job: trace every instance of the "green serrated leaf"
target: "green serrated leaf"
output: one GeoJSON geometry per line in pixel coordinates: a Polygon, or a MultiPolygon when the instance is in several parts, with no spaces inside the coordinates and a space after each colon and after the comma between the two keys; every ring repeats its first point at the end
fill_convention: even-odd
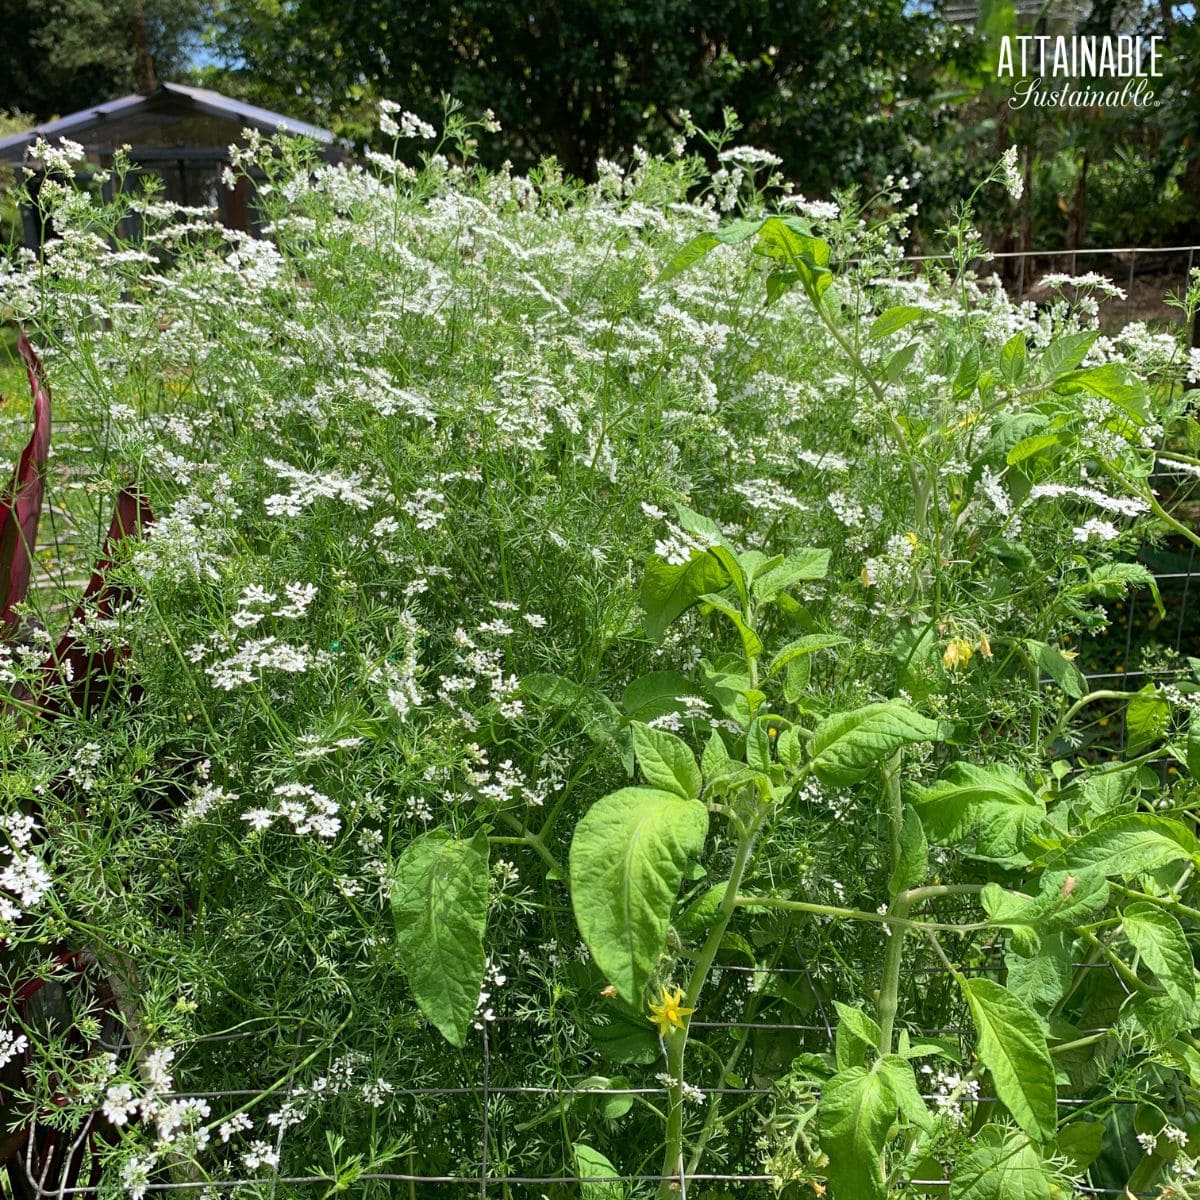
{"type": "Polygon", "coordinates": [[[772,659],[768,671],[768,675],[773,675],[796,659],[824,650],[848,644],[849,639],[838,635],[822,634],[809,634],[794,640],[780,649],[772,659]]]}
{"type": "Polygon", "coordinates": [[[1127,741],[1127,754],[1135,756],[1161,741],[1169,726],[1171,710],[1169,702],[1159,693],[1153,684],[1147,684],[1135,694],[1126,705],[1125,722],[1127,741]]]}
{"type": "Polygon", "coordinates": [[[978,1055],[992,1076],[997,1095],[1024,1132],[1038,1142],[1046,1142],[1053,1138],[1057,1123],[1057,1097],[1054,1067],[1040,1022],[1027,1005],[996,981],[982,977],[960,978],[960,985],[965,995],[979,1036],[978,1055]]]}
{"type": "Polygon", "coordinates": [[[904,1055],[885,1055],[881,1061],[881,1071],[901,1114],[911,1125],[929,1133],[934,1129],[936,1122],[918,1088],[912,1064],[904,1055]]]}
{"type": "Polygon", "coordinates": [[[1127,906],[1122,913],[1124,934],[1166,992],[1184,1012],[1190,1014],[1194,1008],[1196,996],[1194,963],[1189,944],[1179,921],[1172,915],[1154,904],[1142,902],[1127,906]]]}
{"type": "Polygon", "coordinates": [[[993,882],[985,886],[979,899],[995,923],[1012,927],[1024,925],[1049,933],[1074,928],[1106,905],[1109,895],[1109,884],[1102,871],[1091,868],[1077,872],[1049,871],[1043,873],[1038,896],[1034,898],[1004,890],[993,882]]]}
{"type": "Polygon", "coordinates": [[[636,1007],[665,944],[672,907],[689,860],[700,855],[708,829],[708,814],[704,805],[668,791],[634,787],[611,793],[593,805],[576,826],[569,854],[572,905],[581,934],[601,970],[623,998],[636,1007]]]}
{"type": "Polygon", "coordinates": [[[605,1058],[616,1063],[646,1065],[660,1058],[661,1050],[656,1031],[641,1020],[634,1020],[631,1015],[619,1012],[610,1015],[606,1023],[593,1023],[589,1029],[589,1044],[605,1058]]]}
{"type": "Polygon", "coordinates": [[[700,765],[702,774],[706,779],[710,776],[724,763],[728,762],[730,757],[720,732],[714,729],[711,733],[703,751],[700,765]]]}
{"type": "Polygon", "coordinates": [[[1110,766],[1101,770],[1089,772],[1079,784],[1080,811],[1093,818],[1105,816],[1122,803],[1134,781],[1137,771],[1137,767],[1123,767],[1115,770],[1110,766]]]}
{"type": "Polygon", "coordinates": [[[897,1111],[897,1103],[877,1061],[871,1068],[858,1065],[841,1070],[823,1085],[818,1110],[818,1123],[821,1149],[828,1157],[827,1175],[833,1200],[886,1200],[887,1192],[882,1157],[887,1135],[897,1111]]]}
{"type": "Polygon", "coordinates": [[[644,626],[648,637],[659,640],[669,625],[707,594],[718,592],[733,582],[726,567],[712,550],[694,552],[686,564],[670,564],[655,556],[650,556],[645,565],[639,598],[645,613],[644,626]]]}
{"type": "Polygon", "coordinates": [[[975,838],[974,852],[981,857],[1000,859],[1020,858],[1028,840],[1044,823],[1044,806],[1014,770],[1001,764],[985,767],[965,762],[953,764],[942,779],[928,787],[912,786],[907,790],[911,802],[919,814],[929,839],[939,845],[960,844],[975,838]]]}
{"type": "Polygon", "coordinates": [[[700,598],[701,602],[723,615],[733,624],[741,639],[745,656],[748,660],[759,658],[763,652],[763,645],[757,633],[746,623],[743,613],[728,601],[718,595],[706,594],[700,598]]]}
{"type": "Polygon", "coordinates": [[[1187,1075],[1192,1088],[1200,1087],[1200,1051],[1188,1043],[1181,1041],[1172,1041],[1166,1048],[1170,1055],[1174,1067],[1187,1075]]]}
{"type": "Polygon", "coordinates": [[[1123,365],[1112,362],[1060,373],[1055,380],[1055,390],[1072,392],[1082,389],[1107,399],[1139,426],[1145,425],[1147,418],[1145,389],[1123,365]]]}
{"type": "Polygon", "coordinates": [[[899,840],[900,854],[889,880],[889,889],[893,894],[916,886],[924,881],[928,870],[928,844],[920,816],[910,804],[904,807],[899,840]]]}
{"type": "Polygon", "coordinates": [[[1051,383],[1080,364],[1099,335],[1098,331],[1086,331],[1088,332],[1058,335],[1043,351],[1039,360],[1039,366],[1045,379],[1051,383]]]}
{"type": "Polygon", "coordinates": [[[1043,671],[1069,696],[1074,699],[1080,699],[1087,691],[1086,680],[1072,658],[1065,655],[1058,649],[1047,644],[1033,639],[1027,639],[1025,644],[1043,671]]]}
{"type": "Polygon", "coordinates": [[[1070,1161],[1073,1173],[1080,1174],[1088,1169],[1099,1155],[1103,1145],[1104,1133],[1104,1124],[1098,1121],[1076,1120],[1064,1126],[1059,1130],[1054,1143],[1055,1151],[1070,1161]]]}
{"type": "Polygon", "coordinates": [[[972,1138],[969,1148],[956,1160],[950,1186],[950,1200],[1051,1200],[1051,1178],[1036,1148],[1024,1134],[996,1125],[987,1125],[972,1138]]]}
{"type": "Polygon", "coordinates": [[[773,258],[801,283],[812,302],[817,304],[832,283],[832,274],[828,267],[831,257],[831,247],[823,240],[810,235],[789,218],[770,217],[764,220],[754,252],[773,258]]]}
{"type": "Polygon", "coordinates": [[[801,756],[801,747],[799,734],[796,727],[789,727],[780,734],[777,741],[776,750],[777,760],[789,771],[793,771],[798,767],[801,756]]]}
{"type": "Polygon", "coordinates": [[[914,340],[891,355],[883,367],[881,374],[887,382],[895,383],[900,381],[916,356],[921,346],[920,342],[914,340]]]}
{"type": "Polygon", "coordinates": [[[797,703],[801,698],[808,685],[811,675],[811,661],[809,657],[805,656],[796,658],[789,662],[784,671],[783,691],[785,700],[789,703],[797,703]]]}
{"type": "Polygon", "coordinates": [[[863,778],[874,766],[906,744],[938,740],[943,736],[943,728],[938,722],[924,716],[901,701],[892,700],[833,715],[822,721],[814,732],[811,743],[812,766],[819,779],[830,786],[847,786],[863,778]]]}
{"type": "Polygon", "coordinates": [[[1154,870],[1173,862],[1196,858],[1198,848],[1195,835],[1185,826],[1168,818],[1136,813],[1111,817],[1048,858],[1044,865],[1049,869],[1073,871],[1091,867],[1110,877],[1124,878],[1154,870]]]}
{"type": "Polygon", "coordinates": [[[690,937],[705,933],[717,922],[728,885],[727,880],[712,885],[688,905],[676,920],[675,925],[680,933],[690,937]]]}
{"type": "Polygon", "coordinates": [[[772,760],[771,753],[771,744],[767,724],[760,720],[755,720],[747,731],[746,746],[746,760],[749,766],[765,775],[769,774],[772,760]]]}
{"type": "Polygon", "coordinates": [[[835,1052],[836,1062],[839,1070],[864,1064],[868,1053],[873,1052],[879,1041],[881,1032],[877,1022],[862,1010],[834,1000],[834,1006],[839,1016],[835,1037],[835,1052]]]}
{"type": "Polygon", "coordinates": [[[628,1194],[625,1184],[621,1181],[620,1173],[602,1153],[582,1143],[575,1143],[572,1148],[575,1161],[575,1173],[580,1182],[580,1196],[585,1200],[624,1200],[628,1194]]]}
{"type": "Polygon", "coordinates": [[[489,873],[487,839],[482,835],[470,841],[456,840],[439,830],[418,837],[405,848],[391,873],[390,896],[398,956],[419,1009],[454,1047],[462,1047],[474,1016],[486,965],[483,938],[487,918],[489,873]]]}
{"type": "Polygon", "coordinates": [[[1086,589],[1108,600],[1120,599],[1131,587],[1146,587],[1150,590],[1160,619],[1166,615],[1156,579],[1148,569],[1139,563],[1125,562],[1117,562],[1098,565],[1092,572],[1086,589]]]}
{"type": "Polygon", "coordinates": [[[670,733],[635,722],[630,726],[635,757],[645,779],[652,787],[675,793],[685,799],[694,799],[699,795],[702,784],[701,773],[691,749],[681,739],[670,733]]]}
{"type": "Polygon", "coordinates": [[[1006,985],[1010,991],[1044,1019],[1065,993],[1074,977],[1073,958],[1070,939],[1065,933],[1055,933],[1041,936],[1032,954],[1022,955],[1015,945],[1005,954],[1006,985]]]}
{"type": "Polygon", "coordinates": [[[1168,995],[1138,993],[1124,1006],[1120,1024],[1131,1026],[1155,1047],[1164,1046],[1193,1025],[1191,1016],[1168,995]]]}
{"type": "Polygon", "coordinates": [[[974,390],[981,373],[981,353],[978,345],[972,343],[960,362],[953,382],[952,391],[954,398],[959,401],[966,399],[974,390]]]}
{"type": "Polygon", "coordinates": [[[908,305],[890,307],[874,320],[867,335],[869,340],[879,340],[896,332],[917,321],[934,319],[935,314],[919,307],[908,305]]]}
{"type": "Polygon", "coordinates": [[[1027,361],[1027,348],[1025,336],[1019,333],[1014,335],[1005,343],[1000,356],[1000,368],[1004,379],[1011,386],[1019,385],[1025,373],[1027,361]]]}
{"type": "Polygon", "coordinates": [[[1062,448],[1063,440],[1059,434],[1038,434],[1021,440],[1009,450],[1006,456],[1006,462],[1011,466],[1015,466],[1052,448],[1062,448]]]}
{"type": "Polygon", "coordinates": [[[779,565],[759,576],[754,582],[752,590],[759,603],[767,603],[775,599],[783,589],[790,587],[799,582],[823,579],[829,574],[830,550],[805,548],[791,554],[779,565]]]}
{"type": "Polygon", "coordinates": [[[724,536],[719,526],[710,518],[694,511],[681,504],[676,504],[675,508],[680,527],[708,549],[708,553],[714,556],[724,568],[743,606],[748,600],[747,577],[741,563],[740,558],[724,536]]]}
{"type": "Polygon", "coordinates": [[[695,693],[695,685],[687,677],[676,671],[667,670],[648,673],[628,685],[621,698],[621,706],[628,720],[647,723],[668,713],[679,712],[683,709],[679,697],[695,693]]]}
{"type": "Polygon", "coordinates": [[[743,220],[734,222],[719,231],[702,233],[684,245],[671,259],[659,274],[657,282],[662,283],[669,281],[702,259],[717,246],[737,244],[750,238],[761,229],[762,221],[743,220]]]}

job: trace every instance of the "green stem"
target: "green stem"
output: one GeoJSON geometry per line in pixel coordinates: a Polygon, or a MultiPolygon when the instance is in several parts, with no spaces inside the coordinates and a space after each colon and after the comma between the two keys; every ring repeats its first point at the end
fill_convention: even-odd
{"type": "MultiPolygon", "coordinates": [[[[686,1200],[686,1176],[683,1158],[683,1088],[686,1045],[690,1029],[690,1017],[684,1017],[682,1029],[670,1031],[664,1038],[667,1054],[668,1072],[672,1080],[668,1094],[668,1109],[663,1164],[660,1175],[673,1177],[663,1180],[659,1189],[659,1200],[686,1200]]],[[[738,901],[737,891],[748,867],[765,812],[761,804],[744,835],[740,837],[729,879],[715,922],[700,950],[689,982],[683,1007],[695,1008],[738,901]]]]}
{"type": "Polygon", "coordinates": [[[1167,513],[1162,507],[1152,489],[1146,486],[1140,490],[1120,471],[1112,463],[1104,462],[1103,466],[1106,473],[1119,482],[1132,493],[1148,503],[1152,512],[1175,533],[1185,538],[1194,545],[1200,547],[1200,535],[1167,513]]]}
{"type": "MultiPolygon", "coordinates": [[[[753,1029],[753,1019],[763,993],[755,992],[748,1003],[743,1019],[745,1023],[730,1054],[722,1063],[718,1083],[722,1085],[736,1065],[748,1042],[753,1029]]],[[[698,1169],[705,1146],[716,1129],[721,1107],[722,1096],[719,1092],[711,1098],[705,1120],[694,1146],[688,1168],[689,1173],[695,1173],[698,1169]]],[[[768,969],[775,967],[783,947],[782,942],[769,957],[768,969]]],[[[740,1110],[740,1107],[726,1117],[727,1122],[740,1110]]]]}
{"type": "Polygon", "coordinates": [[[1129,898],[1149,902],[1175,914],[1194,920],[1200,920],[1200,910],[1189,906],[1171,898],[1155,896],[1151,894],[1114,883],[1110,885],[1129,898]]]}
{"type": "MultiPolygon", "coordinates": [[[[879,1051],[882,1056],[891,1053],[894,1026],[898,1008],[898,999],[904,940],[907,931],[904,925],[890,926],[877,1009],[877,1020],[880,1029],[879,1051]]],[[[907,915],[908,905],[898,897],[893,900],[888,914],[901,919],[907,915]]]]}
{"type": "Polygon", "coordinates": [[[248,1111],[291,1083],[298,1073],[337,1044],[338,1035],[351,1023],[354,1016],[353,1010],[332,1032],[327,1040],[320,1043],[315,1050],[302,1060],[291,1067],[285,1074],[264,1090],[230,1112],[224,1112],[203,1127],[211,1133],[215,1133],[219,1124],[223,1121],[248,1111]]]}
{"type": "Polygon", "coordinates": [[[1040,753],[1042,712],[1040,669],[1036,660],[1017,644],[1014,649],[1025,665],[1030,678],[1032,690],[1030,705],[1030,743],[1034,754],[1040,753]]]}
{"type": "Polygon", "coordinates": [[[687,1030],[685,1028],[669,1032],[664,1039],[666,1049],[667,1073],[671,1079],[668,1091],[668,1107],[663,1165],[660,1173],[664,1176],[670,1175],[678,1177],[669,1181],[664,1179],[660,1184],[660,1197],[670,1197],[677,1194],[681,1197],[686,1196],[686,1179],[682,1153],[683,1147],[683,1110],[682,1089],[687,1030]]]}
{"type": "MultiPolygon", "coordinates": [[[[877,1019],[880,1030],[878,1049],[881,1056],[891,1054],[895,1020],[898,1009],[898,999],[904,940],[906,929],[902,924],[888,927],[889,938],[886,950],[877,1009],[877,1019]]],[[[901,831],[903,819],[903,804],[900,779],[901,752],[897,751],[884,766],[884,777],[888,806],[890,859],[893,879],[900,866],[902,857],[901,831]]],[[[903,920],[908,917],[910,902],[901,886],[893,890],[888,911],[888,916],[903,920]]]]}
{"type": "Polygon", "coordinates": [[[912,918],[892,911],[879,912],[769,897],[745,896],[738,895],[735,903],[740,907],[765,907],[842,919],[859,920],[917,931],[972,932],[995,927],[991,921],[970,922],[958,924],[926,921],[912,918]]]}
{"type": "Polygon", "coordinates": [[[1118,975],[1131,989],[1146,994],[1152,993],[1153,989],[1138,977],[1118,955],[1106,944],[1086,929],[1079,929],[1080,934],[1087,942],[1100,951],[1103,956],[1112,966],[1118,975]]]}
{"type": "Polygon", "coordinates": [[[567,886],[568,878],[567,873],[552,852],[547,848],[539,835],[527,829],[514,817],[508,813],[501,811],[496,814],[501,820],[518,834],[520,840],[531,847],[554,873],[563,884],[567,886]]]}
{"type": "Polygon", "coordinates": [[[1073,703],[1058,720],[1052,730],[1049,741],[1052,741],[1062,733],[1076,714],[1089,704],[1104,700],[1128,701],[1133,697],[1133,693],[1110,690],[1099,690],[1089,693],[1073,703]]]}
{"type": "Polygon", "coordinates": [[[910,889],[902,893],[902,897],[910,904],[914,904],[930,898],[934,898],[952,895],[980,895],[987,885],[979,884],[958,884],[956,885],[932,885],[910,889]]]}
{"type": "Polygon", "coordinates": [[[1050,1055],[1057,1055],[1084,1048],[1097,1043],[1110,1036],[1110,1030],[1104,1030],[1069,1042],[1060,1043],[1049,1048],[1050,1055]]]}

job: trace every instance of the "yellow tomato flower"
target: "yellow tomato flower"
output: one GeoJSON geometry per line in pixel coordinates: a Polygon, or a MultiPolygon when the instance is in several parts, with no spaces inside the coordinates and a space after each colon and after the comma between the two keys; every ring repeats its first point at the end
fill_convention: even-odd
{"type": "Polygon", "coordinates": [[[916,533],[912,532],[906,532],[903,536],[906,541],[915,549],[919,544],[919,539],[916,533]]]}
{"type": "Polygon", "coordinates": [[[989,640],[985,634],[981,634],[977,648],[982,655],[989,660],[993,658],[993,654],[989,640]]]}
{"type": "Polygon", "coordinates": [[[954,669],[968,665],[974,653],[974,649],[967,639],[960,637],[955,637],[948,643],[943,656],[943,666],[947,669],[954,669]]]}
{"type": "Polygon", "coordinates": [[[664,985],[661,990],[661,1001],[657,1004],[651,1002],[649,1006],[652,1021],[658,1026],[660,1036],[664,1036],[674,1028],[682,1028],[684,1023],[682,1018],[690,1015],[696,1010],[682,1006],[683,994],[680,988],[670,989],[664,985]]]}

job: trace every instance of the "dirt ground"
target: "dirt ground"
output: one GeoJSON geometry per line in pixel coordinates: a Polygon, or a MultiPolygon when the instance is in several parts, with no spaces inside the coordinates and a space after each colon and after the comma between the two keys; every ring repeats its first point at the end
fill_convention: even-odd
{"type": "Polygon", "coordinates": [[[1080,253],[1073,264],[1069,255],[1055,256],[1051,259],[1033,258],[1027,261],[1023,290],[1019,269],[1008,268],[1008,288],[1012,295],[1043,302],[1051,297],[1051,289],[1041,282],[1046,275],[1054,273],[1084,274],[1094,272],[1105,276],[1125,293],[1125,298],[1110,300],[1101,305],[1101,324],[1107,330],[1112,331],[1131,321],[1146,321],[1161,325],[1179,325],[1181,312],[1165,303],[1168,296],[1182,294],[1190,268],[1200,267],[1200,251],[1193,253],[1165,254],[1152,251],[1139,252],[1101,256],[1080,253]]]}

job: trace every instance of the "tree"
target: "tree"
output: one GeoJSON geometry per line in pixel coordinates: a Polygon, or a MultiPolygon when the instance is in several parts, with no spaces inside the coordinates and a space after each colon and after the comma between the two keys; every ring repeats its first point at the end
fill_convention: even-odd
{"type": "Polygon", "coordinates": [[[517,7],[502,0],[444,0],[398,5],[392,0],[225,0],[216,7],[215,42],[225,49],[223,65],[213,76],[215,84],[320,122],[361,141],[370,136],[374,102],[383,95],[429,117],[441,92],[451,92],[471,110],[494,109],[506,132],[492,153],[523,168],[552,153],[568,171],[587,176],[600,156],[624,157],[637,142],[658,149],[679,127],[679,109],[688,108],[701,126],[719,127],[724,106],[732,106],[746,124],[746,139],[781,154],[788,175],[818,193],[855,179],[867,182],[892,169],[903,171],[914,140],[929,138],[947,110],[932,99],[943,58],[958,52],[959,35],[907,0],[872,0],[851,6],[837,0],[647,0],[639,4],[590,1],[529,0],[517,7]]]}
{"type": "Polygon", "coordinates": [[[142,44],[160,78],[184,72],[208,5],[201,0],[0,0],[0,27],[5,31],[0,43],[0,109],[17,110],[44,120],[120,96],[150,83],[147,55],[138,55],[142,44]]]}

